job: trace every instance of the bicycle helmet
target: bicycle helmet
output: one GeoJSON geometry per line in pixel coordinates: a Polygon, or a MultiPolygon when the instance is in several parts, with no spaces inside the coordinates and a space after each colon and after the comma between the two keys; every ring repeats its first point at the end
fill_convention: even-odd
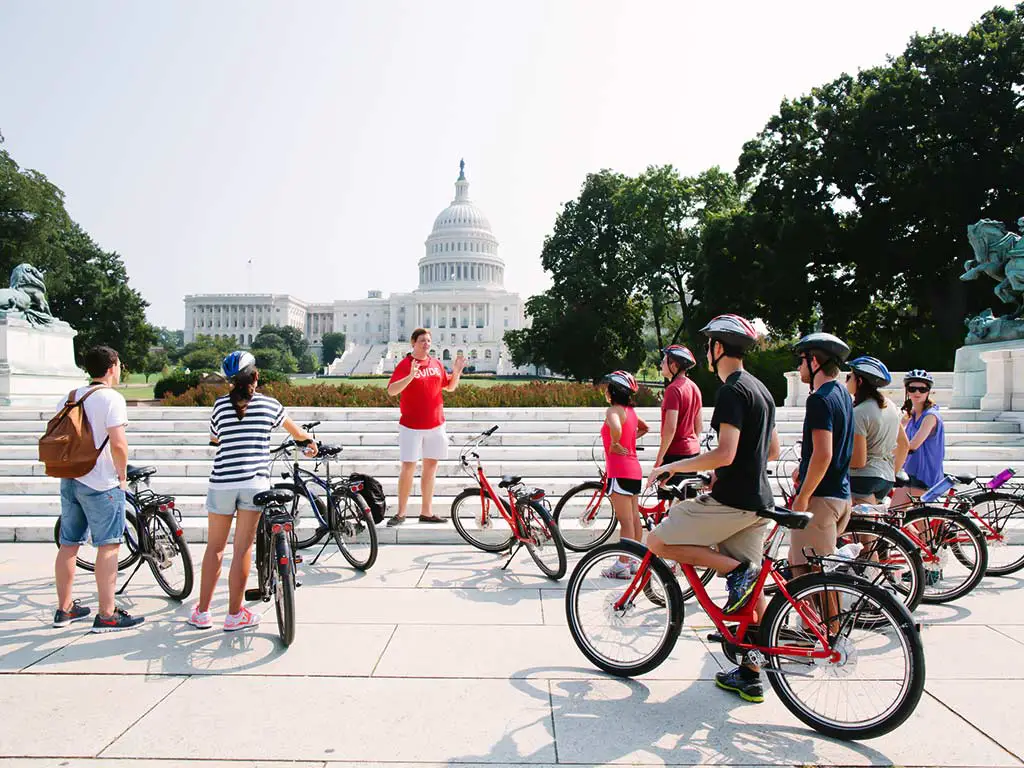
{"type": "Polygon", "coordinates": [[[758,333],[752,324],[747,320],[735,314],[724,314],[715,317],[701,329],[701,332],[711,339],[745,350],[754,345],[758,339],[758,333]]]}
{"type": "Polygon", "coordinates": [[[623,394],[628,396],[637,392],[639,388],[634,376],[626,371],[617,370],[603,377],[602,381],[608,384],[609,387],[623,394]]]}
{"type": "Polygon", "coordinates": [[[817,352],[838,363],[843,363],[849,354],[850,350],[847,344],[837,337],[831,334],[822,332],[816,332],[804,336],[793,346],[793,351],[807,362],[810,373],[810,391],[814,392],[814,380],[822,368],[815,365],[815,359],[812,353],[817,352]]]}
{"type": "Polygon", "coordinates": [[[232,352],[225,357],[222,366],[223,372],[227,379],[232,379],[242,371],[250,367],[254,367],[256,363],[254,356],[248,352],[239,350],[232,352]]]}
{"type": "Polygon", "coordinates": [[[674,344],[667,347],[663,350],[663,355],[671,361],[675,362],[683,371],[690,369],[696,364],[696,360],[693,354],[686,346],[674,344]]]}
{"type": "Polygon", "coordinates": [[[923,369],[913,369],[904,374],[903,381],[904,386],[912,382],[917,381],[925,383],[929,385],[929,387],[933,386],[934,382],[933,376],[923,369]]]}
{"type": "Polygon", "coordinates": [[[861,356],[856,358],[848,363],[850,369],[858,375],[880,388],[889,385],[892,381],[891,375],[885,364],[876,358],[868,356],[861,356]]]}

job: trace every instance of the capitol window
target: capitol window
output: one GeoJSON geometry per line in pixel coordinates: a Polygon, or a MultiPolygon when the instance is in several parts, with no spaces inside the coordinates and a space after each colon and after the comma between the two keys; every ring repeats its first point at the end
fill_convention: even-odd
{"type": "Polygon", "coordinates": [[[491,359],[492,357],[492,353],[490,349],[486,349],[488,350],[485,350],[485,359],[491,359]]]}

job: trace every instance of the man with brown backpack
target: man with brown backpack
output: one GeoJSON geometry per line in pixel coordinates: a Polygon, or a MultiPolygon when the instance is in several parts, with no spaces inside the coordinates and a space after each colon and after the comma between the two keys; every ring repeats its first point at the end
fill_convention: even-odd
{"type": "Polygon", "coordinates": [[[121,365],[117,351],[105,346],[96,346],[85,353],[83,363],[92,380],[90,384],[72,391],[62,403],[39,443],[39,454],[48,475],[61,478],[61,507],[60,544],[55,565],[58,603],[52,626],[63,627],[88,616],[91,610],[71,598],[78,551],[90,532],[96,549],[95,573],[100,607],[93,623],[92,632],[112,632],[136,627],[145,620],[141,617],[133,617],[114,605],[119,547],[125,531],[128,447],[125,431],[128,420],[125,398],[115,389],[120,380],[121,365]]]}

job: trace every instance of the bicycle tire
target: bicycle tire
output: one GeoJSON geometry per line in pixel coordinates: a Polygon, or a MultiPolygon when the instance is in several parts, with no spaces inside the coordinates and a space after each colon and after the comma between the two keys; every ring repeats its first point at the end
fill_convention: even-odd
{"type": "MultiPolygon", "coordinates": [[[[820,671],[832,693],[857,672],[857,664],[871,660],[871,654],[857,653],[848,634],[845,652],[837,664],[818,664],[773,654],[766,654],[765,672],[775,693],[790,712],[807,725],[820,733],[837,739],[854,740],[874,738],[890,732],[903,723],[914,711],[924,690],[926,673],[924,648],[913,619],[904,605],[885,590],[855,576],[835,573],[812,573],[787,582],[787,590],[795,601],[814,600],[815,591],[826,597],[832,589],[841,607],[846,597],[850,612],[859,611],[863,605],[886,621],[889,630],[883,633],[852,617],[840,627],[840,631],[871,633],[884,636],[885,643],[873,643],[875,654],[879,645],[888,648],[898,645],[907,666],[902,685],[890,706],[873,720],[843,724],[811,711],[798,695],[782,669],[785,664],[794,663],[801,667],[794,675],[800,685],[820,671]],[[841,672],[847,663],[852,666],[845,676],[841,672]]],[[[796,629],[785,625],[787,614],[795,609],[780,591],[770,602],[762,619],[759,643],[764,647],[777,647],[792,644],[792,633],[801,631],[810,636],[806,629],[800,631],[802,617],[793,616],[796,629]],[[783,638],[783,627],[791,634],[783,638]]],[[[882,684],[898,682],[892,679],[866,680],[862,687],[870,686],[875,699],[879,701],[882,684]]],[[[811,700],[827,704],[830,696],[820,696],[811,700]]]]}
{"type": "Polygon", "coordinates": [[[328,515],[331,520],[330,532],[332,537],[345,559],[356,569],[362,571],[368,570],[375,563],[378,552],[378,541],[371,511],[362,496],[347,490],[339,490],[335,492],[334,503],[330,506],[328,515]],[[365,536],[368,551],[363,557],[355,546],[355,536],[365,536]]]}
{"type": "MultiPolygon", "coordinates": [[[[513,534],[510,528],[506,537],[500,530],[493,530],[495,525],[506,527],[507,523],[499,513],[491,514],[490,507],[495,502],[485,493],[481,503],[481,490],[477,488],[467,488],[458,494],[453,501],[451,507],[451,516],[454,527],[461,537],[468,543],[476,548],[486,552],[499,552],[507,550],[512,546],[513,534]],[[469,498],[483,504],[482,512],[486,510],[492,527],[488,529],[492,532],[488,539],[476,538],[482,532],[478,529],[474,530],[464,525],[463,519],[459,513],[469,498]]],[[[504,500],[500,500],[506,514],[511,514],[507,504],[504,500]]],[[[478,519],[475,512],[472,519],[478,519]]]]}
{"type": "Polygon", "coordinates": [[[147,558],[155,579],[163,591],[171,598],[181,602],[191,594],[194,583],[193,563],[189,549],[177,523],[169,513],[157,513],[150,517],[151,529],[147,538],[154,548],[161,545],[173,548],[170,558],[180,557],[183,571],[181,586],[172,585],[167,577],[166,569],[161,569],[154,552],[147,558]],[[158,542],[158,537],[166,538],[166,542],[158,542]]]}
{"type": "Polygon", "coordinates": [[[1012,574],[1024,568],[1024,546],[1020,547],[1019,557],[1013,558],[1007,561],[999,556],[998,550],[1008,546],[1003,538],[1008,523],[1015,518],[1024,524],[1024,498],[1010,493],[987,491],[965,497],[960,501],[973,511],[968,515],[969,519],[976,513],[987,526],[991,526],[994,530],[990,530],[984,526],[979,526],[988,546],[988,564],[985,574],[989,576],[1003,576],[1012,574]],[[988,503],[1001,506],[978,513],[975,508],[988,503]]]}
{"type": "MultiPolygon", "coordinates": [[[[608,522],[604,530],[600,528],[599,517],[594,529],[595,536],[590,538],[578,536],[574,530],[567,536],[561,525],[561,515],[571,500],[580,495],[600,493],[604,488],[604,483],[600,481],[587,481],[572,488],[561,497],[555,507],[552,518],[562,534],[563,543],[567,549],[576,552],[586,552],[607,542],[615,530],[617,523],[617,519],[606,493],[602,498],[607,502],[609,511],[608,522]]],[[[589,510],[590,502],[584,508],[589,510]]]]}
{"type": "Polygon", "coordinates": [[[303,549],[313,546],[322,540],[328,529],[328,518],[325,502],[313,492],[316,503],[315,510],[312,506],[304,486],[294,483],[277,483],[274,488],[290,490],[293,494],[290,511],[293,519],[293,530],[295,534],[295,546],[299,549],[303,549]],[[313,528],[301,527],[300,523],[304,520],[308,522],[311,517],[314,524],[313,528]]]}
{"type": "Polygon", "coordinates": [[[984,576],[987,568],[987,545],[984,537],[976,525],[964,514],[939,507],[924,506],[910,510],[904,516],[903,529],[926,519],[947,521],[939,529],[941,541],[936,544],[933,526],[928,527],[929,533],[922,537],[932,552],[923,552],[922,557],[926,578],[922,602],[930,604],[940,604],[956,600],[972,591],[984,576]],[[942,569],[941,552],[935,550],[947,547],[960,564],[969,571],[959,584],[944,590],[934,589],[927,583],[930,561],[937,555],[939,559],[940,582],[946,579],[942,569]],[[976,554],[973,559],[968,560],[964,546],[969,542],[976,554]],[[951,531],[958,529],[957,534],[951,531]]]}
{"type": "Polygon", "coordinates": [[[282,644],[286,647],[290,646],[294,640],[295,634],[295,590],[294,563],[288,534],[282,533],[274,534],[274,541],[271,550],[277,555],[276,568],[276,582],[274,594],[275,606],[279,634],[282,644]]]}
{"type": "Polygon", "coordinates": [[[532,500],[521,500],[518,511],[521,519],[528,528],[523,531],[526,549],[540,570],[550,579],[556,581],[564,576],[567,568],[567,558],[564,543],[559,531],[550,514],[539,501],[532,500]],[[555,560],[554,565],[542,557],[543,550],[554,548],[555,560]],[[522,507],[526,507],[529,511],[524,514],[522,507]]]}
{"type": "Polygon", "coordinates": [[[864,544],[861,554],[847,566],[853,574],[872,581],[877,572],[870,571],[872,556],[881,553],[881,560],[886,564],[894,564],[892,555],[883,548],[895,549],[906,566],[902,574],[898,572],[884,575],[889,587],[899,596],[899,600],[912,612],[918,607],[924,595],[925,587],[925,575],[920,549],[900,528],[885,521],[853,516],[838,539],[836,548],[852,541],[850,534],[872,535],[875,539],[864,544]],[[904,574],[911,576],[907,581],[902,578],[904,574]]]}
{"type": "MultiPolygon", "coordinates": [[[[676,578],[679,585],[681,598],[684,602],[694,597],[694,589],[685,579],[681,580],[677,577],[681,574],[681,567],[676,563],[662,560],[676,578]]],[[[665,597],[650,580],[644,587],[644,593],[647,598],[658,605],[665,606],[665,597]]],[[[711,567],[697,570],[701,583],[705,586],[710,583],[717,573],[711,567]]]]}
{"type": "MultiPolygon", "coordinates": [[[[664,586],[667,598],[665,625],[651,652],[634,662],[617,662],[599,653],[590,641],[581,614],[580,599],[584,582],[591,572],[603,560],[614,561],[625,555],[636,561],[642,561],[648,550],[641,543],[630,541],[620,541],[603,545],[588,552],[575,567],[567,585],[566,598],[566,616],[574,642],[586,658],[599,669],[619,677],[631,677],[649,672],[659,666],[671,653],[678,639],[683,625],[684,609],[678,582],[663,562],[657,557],[651,557],[650,566],[653,572],[650,578],[658,578],[664,586]]],[[[621,589],[625,589],[629,582],[617,581],[621,589]]]]}
{"type": "MultiPolygon", "coordinates": [[[[128,510],[126,514],[126,525],[122,543],[129,553],[118,561],[118,571],[124,570],[134,565],[139,559],[139,549],[138,545],[139,539],[138,520],[135,511],[128,510]]],[[[88,572],[95,572],[95,560],[87,555],[83,556],[83,548],[81,546],[75,562],[77,567],[88,572]]],[[[54,525],[54,542],[59,549],[60,546],[60,520],[59,516],[54,525]]],[[[137,506],[129,500],[128,504],[133,510],[137,510],[137,506]]]]}

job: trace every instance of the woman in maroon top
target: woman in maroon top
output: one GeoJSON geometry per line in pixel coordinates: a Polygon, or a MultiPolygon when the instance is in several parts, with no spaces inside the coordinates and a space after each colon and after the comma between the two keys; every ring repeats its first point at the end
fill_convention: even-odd
{"type": "MultiPolygon", "coordinates": [[[[701,416],[702,398],[699,388],[688,376],[686,372],[695,365],[695,358],[687,347],[680,345],[671,345],[665,349],[661,367],[662,376],[668,380],[661,403],[661,423],[660,444],[655,466],[697,456],[700,450],[699,437],[702,430],[702,420],[701,416]]],[[[683,477],[673,477],[673,482],[680,482],[683,477]]]]}
{"type": "Polygon", "coordinates": [[[398,363],[388,383],[387,390],[390,396],[400,396],[399,447],[401,466],[398,486],[399,506],[397,514],[388,521],[388,527],[404,523],[417,462],[422,459],[420,523],[443,523],[444,519],[432,514],[432,497],[438,461],[447,457],[448,442],[444,424],[443,401],[442,391],[455,391],[466,361],[464,355],[457,356],[450,377],[440,361],[428,356],[432,341],[430,331],[418,327],[411,335],[412,353],[398,363]]]}

